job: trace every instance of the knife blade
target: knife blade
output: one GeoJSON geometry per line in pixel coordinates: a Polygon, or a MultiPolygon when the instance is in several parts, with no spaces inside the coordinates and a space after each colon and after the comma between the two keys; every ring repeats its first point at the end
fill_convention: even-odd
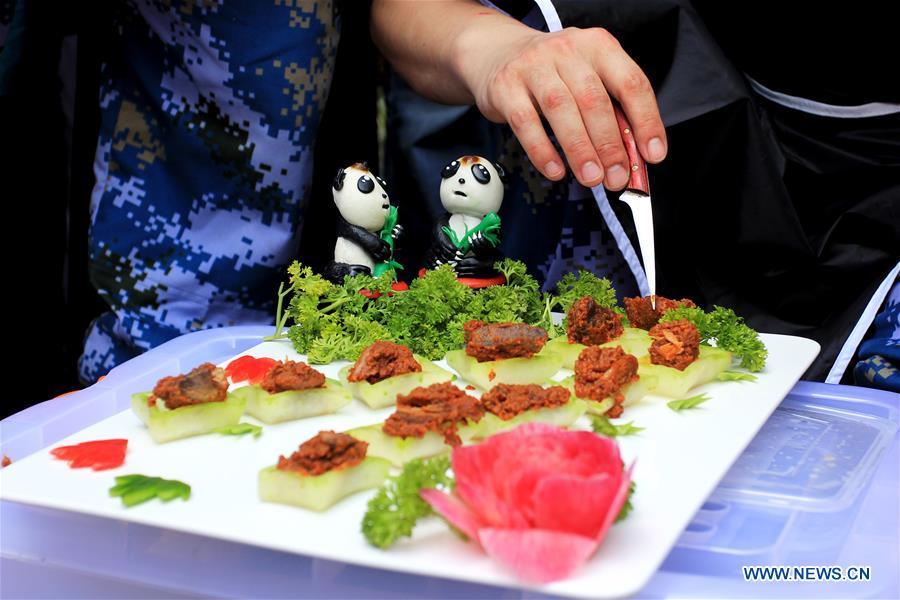
{"type": "Polygon", "coordinates": [[[620,108],[615,106],[614,111],[629,160],[630,177],[627,186],[619,198],[630,207],[634,219],[637,236],[653,309],[655,310],[656,292],[655,246],[652,208],[647,167],[638,150],[631,125],[620,108]]]}

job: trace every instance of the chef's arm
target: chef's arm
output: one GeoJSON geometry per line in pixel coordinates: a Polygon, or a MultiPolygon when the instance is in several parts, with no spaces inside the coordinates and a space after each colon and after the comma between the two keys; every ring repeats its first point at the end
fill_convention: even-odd
{"type": "Polygon", "coordinates": [[[649,80],[611,34],[600,28],[582,29],[570,28],[554,33],[539,32],[474,0],[374,0],[371,25],[374,40],[391,64],[419,94],[446,104],[476,104],[482,113],[493,122],[509,124],[535,167],[551,180],[560,180],[566,171],[540,120],[543,115],[555,135],[575,176],[584,185],[593,186],[602,182],[611,190],[623,189],[628,180],[628,160],[613,112],[611,97],[619,101],[633,127],[640,152],[649,163],[659,162],[667,155],[666,135],[649,80]]]}

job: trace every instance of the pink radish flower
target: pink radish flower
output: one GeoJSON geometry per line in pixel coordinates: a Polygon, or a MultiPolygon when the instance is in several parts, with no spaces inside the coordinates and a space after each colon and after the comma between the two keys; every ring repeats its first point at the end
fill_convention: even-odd
{"type": "Polygon", "coordinates": [[[539,584],[566,578],[591,557],[620,512],[627,498],[631,471],[625,471],[616,442],[585,431],[569,431],[547,424],[531,423],[491,437],[481,444],[455,448],[451,457],[456,483],[455,491],[450,495],[435,489],[425,489],[420,492],[423,499],[454,526],[481,545],[487,554],[510,569],[521,579],[539,584]]]}

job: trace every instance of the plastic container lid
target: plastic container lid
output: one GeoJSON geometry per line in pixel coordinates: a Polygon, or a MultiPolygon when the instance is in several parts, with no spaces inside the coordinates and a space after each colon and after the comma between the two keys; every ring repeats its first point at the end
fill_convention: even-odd
{"type": "Polygon", "coordinates": [[[844,509],[852,504],[878,464],[881,456],[892,440],[897,430],[897,411],[864,399],[833,400],[826,406],[793,396],[780,406],[725,476],[714,494],[714,500],[733,500],[741,503],[769,507],[784,507],[809,511],[831,512],[844,509]]]}
{"type": "Polygon", "coordinates": [[[863,509],[867,490],[877,469],[885,467],[881,458],[886,450],[894,445],[900,401],[894,406],[884,402],[884,394],[867,390],[801,382],[777,409],[694,517],[679,539],[664,568],[703,574],[738,573],[741,566],[749,564],[834,564],[845,547],[853,524],[867,509],[881,514],[892,509],[883,502],[863,509]]]}

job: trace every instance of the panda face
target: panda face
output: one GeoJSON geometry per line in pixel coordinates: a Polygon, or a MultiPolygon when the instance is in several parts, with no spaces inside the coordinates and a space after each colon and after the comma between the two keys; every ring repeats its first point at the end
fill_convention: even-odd
{"type": "Polygon", "coordinates": [[[371,232],[376,232],[381,230],[390,207],[390,203],[384,180],[372,173],[363,164],[355,164],[343,169],[338,173],[333,188],[333,195],[334,201],[342,217],[351,224],[359,226],[371,232]]]}
{"type": "Polygon", "coordinates": [[[445,209],[452,214],[461,214],[481,218],[492,212],[498,212],[502,202],[504,189],[501,174],[493,164],[485,158],[476,156],[464,156],[450,162],[443,169],[441,175],[440,198],[445,209]]]}

